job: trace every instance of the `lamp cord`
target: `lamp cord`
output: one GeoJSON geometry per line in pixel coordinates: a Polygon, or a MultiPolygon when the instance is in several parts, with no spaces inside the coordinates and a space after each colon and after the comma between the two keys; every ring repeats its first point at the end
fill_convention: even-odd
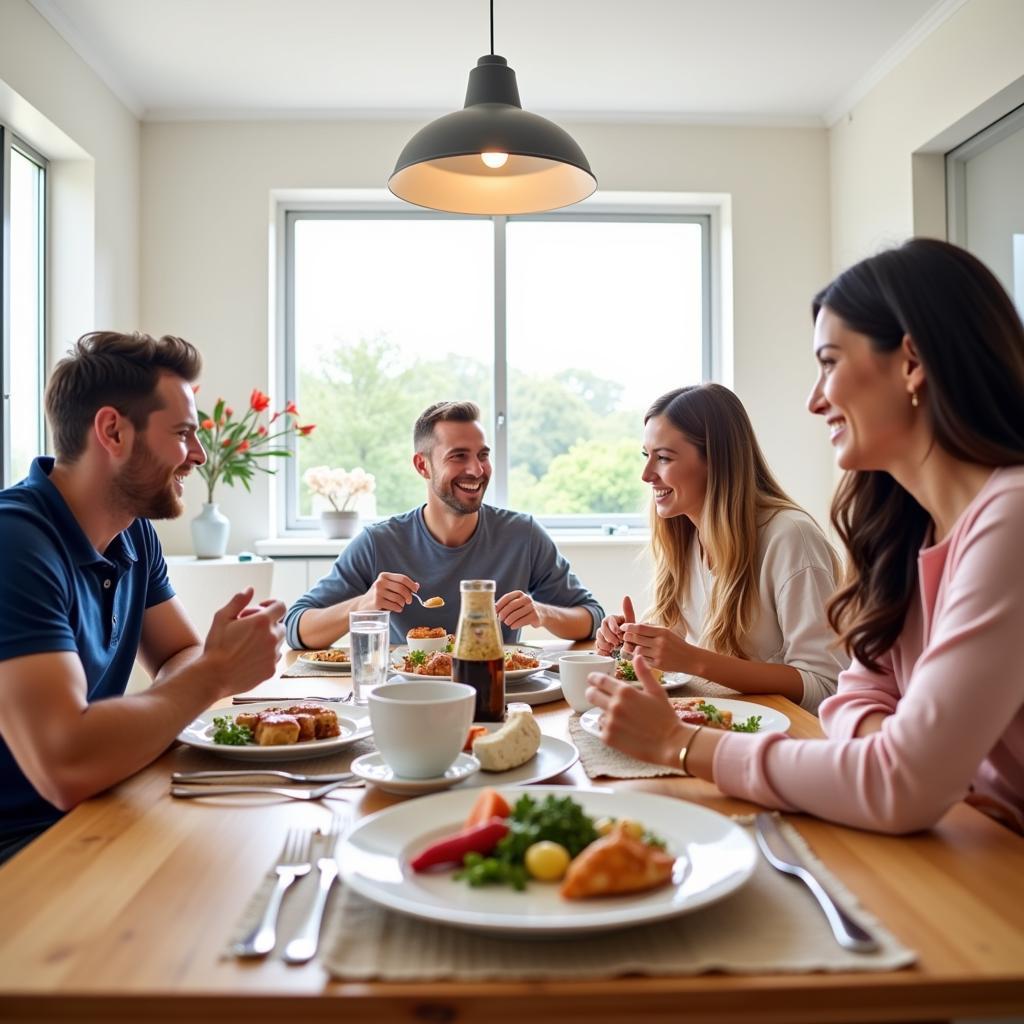
{"type": "Polygon", "coordinates": [[[490,54],[494,56],[494,0],[490,0],[490,54]]]}

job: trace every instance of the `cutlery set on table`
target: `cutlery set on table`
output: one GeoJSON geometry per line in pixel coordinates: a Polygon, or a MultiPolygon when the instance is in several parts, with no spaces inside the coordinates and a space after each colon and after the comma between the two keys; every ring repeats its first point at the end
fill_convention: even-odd
{"type": "Polygon", "coordinates": [[[336,789],[362,787],[366,782],[347,771],[334,773],[306,774],[266,769],[248,769],[244,770],[213,770],[172,772],[170,796],[182,799],[247,794],[261,794],[276,795],[298,800],[319,800],[336,789]],[[307,789],[293,788],[278,784],[246,783],[246,780],[261,778],[313,786],[307,789]]]}
{"type": "Polygon", "coordinates": [[[302,964],[312,960],[317,951],[323,915],[331,889],[338,876],[338,864],[334,853],[342,831],[340,815],[334,814],[327,831],[318,831],[290,828],[273,870],[276,880],[265,907],[256,923],[231,949],[240,958],[264,957],[273,951],[277,944],[280,912],[287,892],[297,880],[311,873],[315,866],[318,873],[318,883],[315,897],[303,920],[282,952],[282,960],[292,964],[302,964]]]}

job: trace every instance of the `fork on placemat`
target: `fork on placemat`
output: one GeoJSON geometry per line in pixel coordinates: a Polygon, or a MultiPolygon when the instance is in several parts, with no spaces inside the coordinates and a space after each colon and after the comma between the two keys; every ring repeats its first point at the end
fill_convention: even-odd
{"type": "Polygon", "coordinates": [[[234,946],[233,951],[237,957],[257,957],[267,955],[276,945],[276,925],[284,894],[296,879],[308,873],[311,869],[310,854],[312,831],[299,829],[289,829],[282,851],[274,870],[277,881],[261,918],[252,931],[234,946]]]}
{"type": "Polygon", "coordinates": [[[315,862],[320,874],[318,889],[315,901],[302,925],[294,937],[287,945],[282,956],[287,963],[302,964],[312,959],[317,951],[324,910],[331,888],[338,876],[338,864],[334,853],[342,831],[343,817],[335,811],[327,831],[314,837],[314,845],[320,855],[315,862]]]}

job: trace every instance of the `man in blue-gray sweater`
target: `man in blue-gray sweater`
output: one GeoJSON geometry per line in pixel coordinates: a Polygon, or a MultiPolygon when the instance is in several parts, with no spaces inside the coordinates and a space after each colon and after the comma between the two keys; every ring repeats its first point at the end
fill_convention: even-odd
{"type": "Polygon", "coordinates": [[[463,579],[495,579],[497,590],[497,611],[506,642],[515,642],[524,626],[542,627],[559,637],[574,640],[592,638],[605,613],[592,595],[583,587],[547,533],[531,516],[482,504],[492,469],[479,409],[473,402],[443,402],[428,407],[415,423],[413,466],[427,484],[427,504],[368,527],[349,543],[327,575],[289,609],[286,616],[287,640],[294,649],[325,648],[347,632],[351,611],[390,610],[391,642],[404,643],[407,631],[416,626],[442,626],[453,632],[460,607],[459,582],[463,579]],[[442,608],[426,609],[412,598],[415,592],[444,599],[442,608]]]}

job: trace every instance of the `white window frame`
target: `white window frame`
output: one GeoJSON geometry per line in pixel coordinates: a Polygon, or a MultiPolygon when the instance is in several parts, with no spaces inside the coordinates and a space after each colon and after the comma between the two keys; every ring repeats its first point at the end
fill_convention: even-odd
{"type": "MultiPolygon", "coordinates": [[[[48,342],[47,294],[49,276],[47,272],[48,236],[49,163],[39,152],[19,138],[6,123],[0,120],[0,489],[13,484],[10,445],[11,381],[10,362],[11,336],[10,307],[11,301],[10,286],[11,244],[10,233],[11,211],[10,183],[11,179],[11,153],[13,148],[43,171],[43,186],[39,199],[39,231],[40,235],[38,275],[42,284],[37,299],[39,304],[40,342],[37,354],[40,368],[40,380],[44,380],[48,342]]],[[[41,414],[38,429],[40,440],[45,442],[45,425],[41,414]]]]}
{"type": "MultiPolygon", "coordinates": [[[[586,207],[512,218],[521,221],[670,221],[702,225],[702,380],[732,385],[731,333],[731,268],[728,257],[730,230],[730,196],[722,194],[632,193],[598,193],[586,201],[586,207]]],[[[273,238],[271,261],[273,307],[271,311],[272,363],[270,376],[280,395],[292,398],[296,395],[297,373],[294,356],[294,223],[300,219],[466,219],[462,216],[420,210],[398,200],[383,190],[280,190],[272,194],[273,238]]],[[[494,420],[488,424],[494,470],[488,497],[493,505],[507,506],[509,466],[507,400],[505,232],[508,217],[479,217],[495,224],[494,294],[494,420]]],[[[273,536],[300,538],[316,534],[319,524],[314,517],[298,517],[297,458],[292,457],[271,480],[273,536]]],[[[599,514],[537,518],[547,529],[602,533],[621,526],[646,527],[643,515],[599,514]]],[[[288,437],[289,448],[296,453],[296,439],[288,437]]]]}

